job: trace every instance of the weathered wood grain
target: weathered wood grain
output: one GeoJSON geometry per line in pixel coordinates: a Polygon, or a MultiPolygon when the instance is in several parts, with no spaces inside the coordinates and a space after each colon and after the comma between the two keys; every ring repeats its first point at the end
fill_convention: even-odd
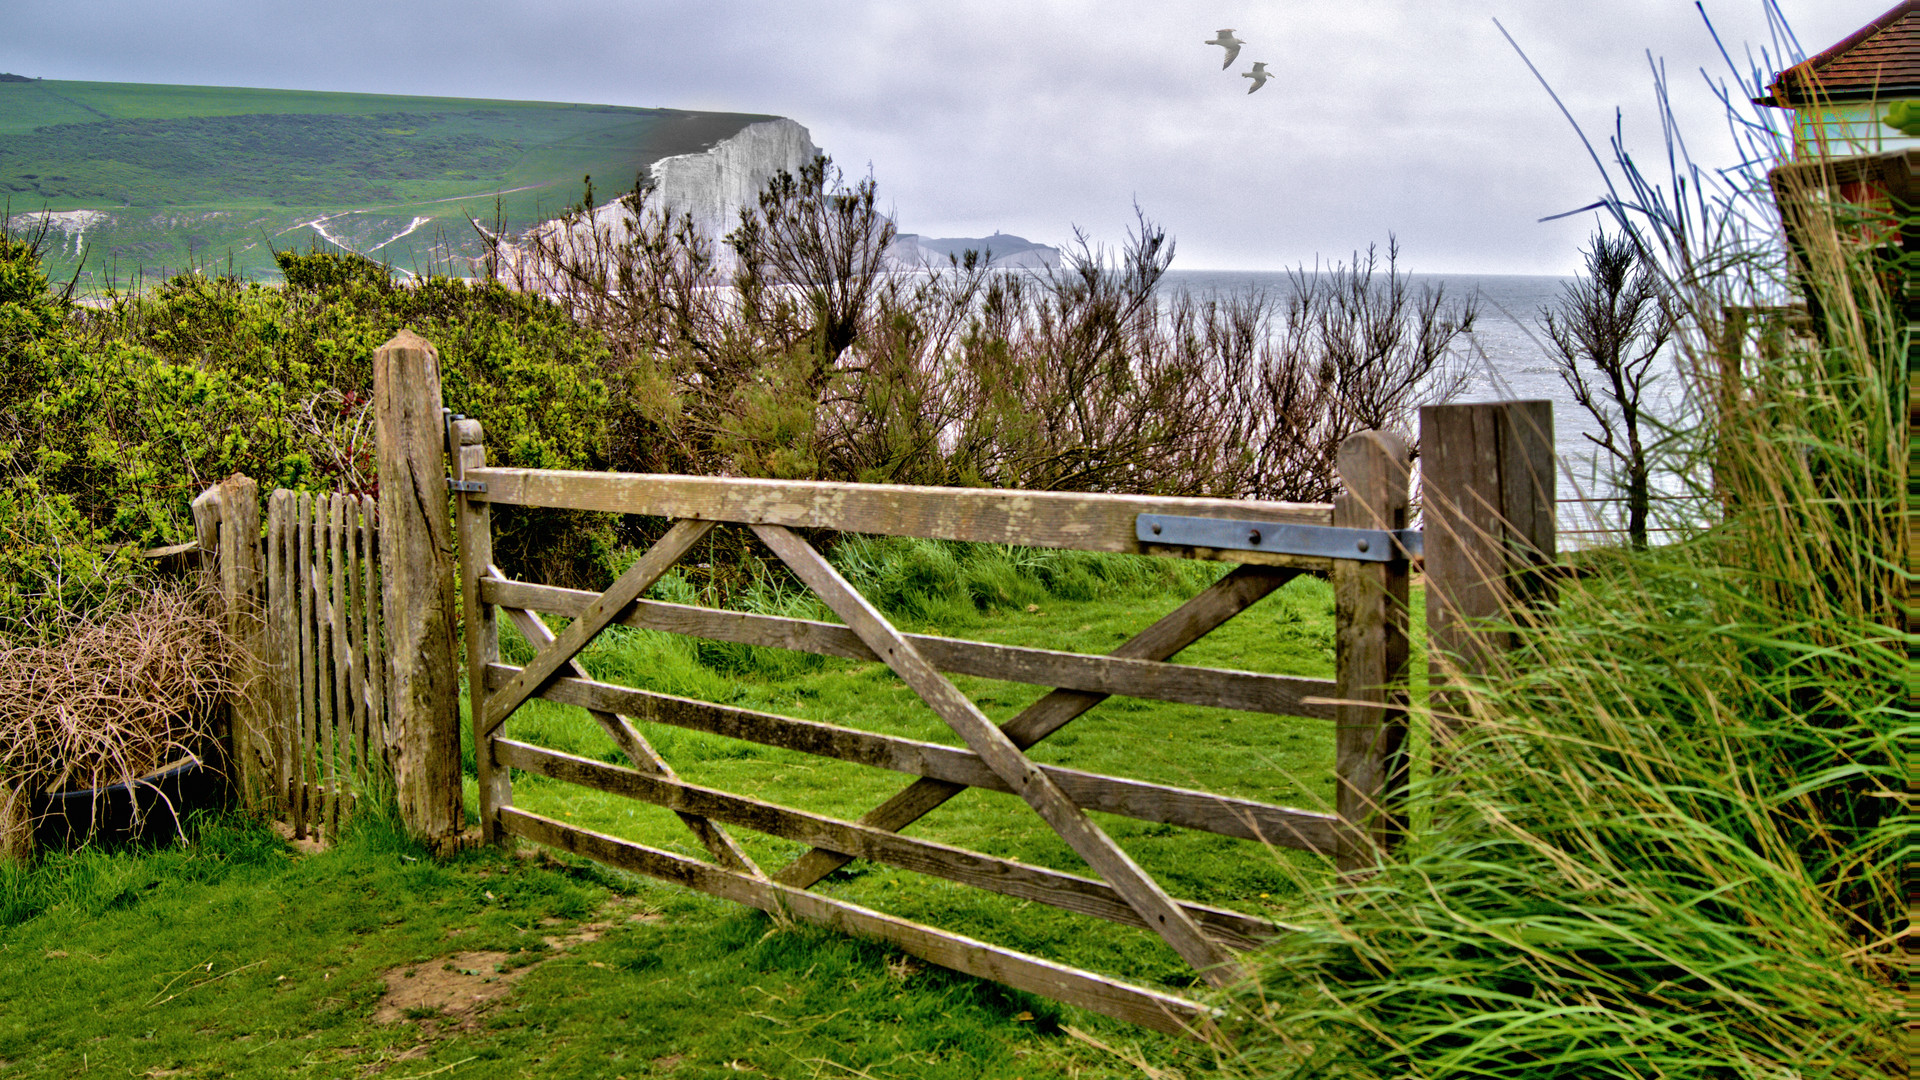
{"type": "Polygon", "coordinates": [[[344,496],[344,527],[343,544],[346,560],[344,568],[347,659],[347,690],[349,705],[347,731],[347,753],[353,767],[352,782],[355,790],[364,790],[371,777],[367,769],[365,738],[367,711],[365,678],[366,642],[364,638],[365,599],[360,587],[362,565],[360,500],[352,496],[344,496]]]}
{"type": "Polygon", "coordinates": [[[1555,488],[1552,406],[1548,401],[1514,401],[1497,403],[1429,406],[1421,408],[1422,491],[1430,681],[1435,697],[1435,750],[1446,743],[1445,716],[1465,704],[1445,693],[1449,682],[1489,671],[1494,657],[1513,648],[1512,634],[1487,625],[1519,616],[1517,602],[1548,587],[1547,575],[1534,572],[1553,563],[1556,557],[1555,488]]]}
{"type": "Polygon", "coordinates": [[[553,643],[539,652],[514,681],[489,697],[484,720],[476,729],[477,736],[491,733],[528,697],[613,621],[631,602],[648,589],[715,526],[710,521],[679,521],[558,635],[553,643]]]}
{"type": "MultiPolygon", "coordinates": [[[[942,671],[1080,691],[1105,697],[1111,695],[1330,720],[1333,709],[1322,701],[1334,694],[1332,681],[1171,664],[1114,655],[1097,656],[905,633],[926,659],[942,671]]],[[[613,621],[618,624],[710,639],[871,661],[879,658],[847,627],[818,621],[738,612],[640,599],[629,604],[613,621]]],[[[576,617],[598,596],[592,592],[506,580],[483,580],[480,599],[505,606],[576,617]]],[[[1285,581],[1300,571],[1262,567],[1285,581]]]]}
{"type": "Polygon", "coordinates": [[[971,701],[925,660],[913,646],[813,548],[792,531],[780,526],[754,525],[754,533],[899,675],[1036,813],[1140,914],[1144,922],[1216,987],[1238,983],[1244,975],[1232,954],[1198,927],[1157,882],[1103,831],[971,701]]]}
{"type": "Polygon", "coordinates": [[[427,341],[405,329],[374,352],[374,392],[380,485],[379,514],[391,718],[396,730],[393,779],[400,815],[408,831],[432,845],[444,845],[457,837],[463,818],[460,782],[452,536],[445,475],[445,436],[437,353],[427,341]]]}
{"type": "MultiPolygon", "coordinates": [[[[1131,926],[1146,928],[1146,922],[1105,883],[1086,878],[801,811],[667,777],[655,776],[519,742],[495,740],[503,764],[554,779],[662,806],[680,813],[724,821],[778,837],[853,852],[860,857],[1131,926]]],[[[1281,933],[1271,922],[1230,910],[1177,900],[1187,915],[1221,941],[1248,950],[1281,933]]]]}
{"type": "Polygon", "coordinates": [[[262,564],[261,527],[258,485],[250,478],[236,473],[220,483],[220,576],[225,628],[238,647],[230,663],[230,675],[236,688],[229,709],[229,758],[233,781],[243,807],[260,808],[271,790],[274,758],[270,735],[271,713],[264,568],[262,564]]]}
{"type": "MultiPolygon", "coordinates": [[[[552,681],[540,694],[542,699],[622,714],[643,723],[660,723],[944,781],[1011,794],[1011,788],[968,749],[887,735],[563,676],[552,681]]],[[[1326,814],[1042,764],[1038,766],[1054,783],[1085,809],[1307,850],[1333,853],[1336,817],[1326,814]]],[[[486,675],[489,685],[504,685],[518,669],[495,663],[486,675]]]]}
{"type": "Polygon", "coordinates": [[[514,807],[502,810],[502,827],[519,836],[629,871],[654,877],[785,917],[791,917],[890,945],[928,962],[1169,1033],[1203,1036],[1213,1028],[1211,1014],[1203,1006],[1167,993],[1136,986],[863,908],[588,830],[578,829],[514,807]]]}
{"type": "MultiPolygon", "coordinates": [[[[328,500],[328,580],[331,586],[331,619],[333,715],[329,761],[329,787],[338,793],[351,787],[351,733],[353,702],[350,686],[351,658],[349,637],[351,624],[346,569],[349,496],[336,492],[328,500]]],[[[337,834],[346,817],[345,801],[337,793],[333,801],[333,824],[337,834]]]]}
{"type": "Polygon", "coordinates": [[[472,474],[489,488],[481,498],[492,502],[704,520],[1033,546],[1162,555],[1326,569],[1331,560],[1291,557],[1268,552],[1232,551],[1141,544],[1135,535],[1135,518],[1142,513],[1200,516],[1253,521],[1326,525],[1331,517],[1327,504],[837,483],[740,478],[489,468],[472,474]]]}
{"type": "Polygon", "coordinates": [[[288,565],[287,549],[292,492],[282,489],[274,491],[269,498],[267,540],[267,646],[268,710],[266,718],[275,757],[270,799],[262,807],[270,813],[290,817],[289,791],[292,742],[288,726],[294,714],[292,688],[296,676],[289,636],[294,630],[289,606],[288,565]]]}
{"type": "MultiPolygon", "coordinates": [[[[1112,657],[1124,661],[1160,661],[1172,657],[1301,572],[1291,569],[1242,565],[1116,649],[1112,657]]],[[[1074,689],[1056,689],[1022,711],[1002,726],[1010,739],[1023,751],[1105,700],[1107,694],[1074,689]]],[[[861,818],[862,824],[898,832],[966,789],[946,781],[923,776],[861,818]]],[[[846,854],[816,847],[775,874],[782,883],[806,889],[852,859],[846,854]]]]}
{"type": "MultiPolygon", "coordinates": [[[[1404,747],[1406,732],[1409,584],[1408,560],[1402,558],[1386,563],[1343,560],[1332,576],[1336,599],[1336,694],[1342,703],[1336,707],[1336,812],[1348,827],[1340,831],[1339,867],[1350,872],[1372,865],[1399,840],[1404,827],[1400,805],[1408,774],[1404,747]]],[[[1406,527],[1409,505],[1409,451],[1403,439],[1387,432],[1367,431],[1348,436],[1337,453],[1337,467],[1344,490],[1334,503],[1334,525],[1348,528],[1398,530],[1406,527]]]]}
{"type": "Polygon", "coordinates": [[[221,495],[218,485],[212,485],[200,492],[190,503],[190,512],[194,525],[196,545],[199,551],[198,564],[202,579],[211,581],[216,571],[221,509],[221,495]]]}
{"type": "MultiPolygon", "coordinates": [[[[455,500],[471,735],[475,751],[478,811],[483,842],[504,847],[509,837],[498,828],[498,809],[512,804],[511,773],[497,762],[492,740],[484,734],[482,721],[492,694],[483,675],[487,666],[499,660],[498,608],[480,598],[479,583],[492,567],[491,506],[460,492],[455,500]]],[[[485,465],[484,433],[479,420],[463,419],[452,423],[452,477],[463,480],[469,470],[485,465]]]]}
{"type": "Polygon", "coordinates": [[[295,789],[295,838],[304,838],[313,815],[310,793],[314,785],[312,752],[315,729],[316,695],[314,691],[315,679],[314,599],[311,585],[313,574],[313,497],[307,493],[297,495],[294,583],[298,598],[299,642],[300,658],[298,704],[298,738],[295,789]]]}
{"type": "Polygon", "coordinates": [[[363,519],[362,540],[367,556],[363,572],[366,603],[367,676],[368,728],[366,735],[370,755],[383,777],[390,776],[392,757],[392,737],[390,719],[390,699],[386,692],[387,648],[384,627],[382,576],[378,570],[380,548],[377,533],[377,501],[371,496],[362,495],[361,500],[363,519]]]}
{"type": "MultiPolygon", "coordinates": [[[[677,775],[626,716],[588,707],[588,712],[638,770],[677,781],[677,775]]],[[[759,867],[722,827],[694,814],[679,813],[680,819],[722,864],[757,877],[764,876],[759,867]]],[[[554,639],[552,631],[533,612],[509,607],[506,612],[524,638],[538,649],[550,646],[554,639]]],[[[589,679],[588,673],[575,657],[562,670],[576,679],[589,679]]],[[[498,567],[489,567],[489,573],[498,574],[498,567]]],[[[490,743],[497,740],[497,735],[490,738],[490,743]]]]}

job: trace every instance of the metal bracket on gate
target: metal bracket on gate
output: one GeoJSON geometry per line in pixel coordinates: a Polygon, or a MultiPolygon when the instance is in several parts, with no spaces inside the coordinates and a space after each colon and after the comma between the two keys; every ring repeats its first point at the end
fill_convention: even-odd
{"type": "Polygon", "coordinates": [[[487,484],[483,481],[456,479],[452,477],[447,477],[447,485],[451,491],[462,493],[485,493],[487,489],[487,484]]]}
{"type": "Polygon", "coordinates": [[[1378,530],[1141,513],[1136,519],[1136,538],[1150,544],[1200,547],[1224,550],[1254,550],[1368,562],[1383,562],[1423,556],[1423,533],[1419,530],[1378,530]]]}

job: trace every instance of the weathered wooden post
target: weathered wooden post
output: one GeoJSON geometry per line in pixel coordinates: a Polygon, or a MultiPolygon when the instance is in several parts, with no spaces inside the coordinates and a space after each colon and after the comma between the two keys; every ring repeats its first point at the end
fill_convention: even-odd
{"type": "MultiPolygon", "coordinates": [[[[489,573],[492,561],[490,504],[463,490],[456,500],[460,550],[460,572],[469,690],[469,710],[476,761],[479,811],[483,841],[499,845],[511,839],[499,831],[497,809],[512,804],[511,773],[494,759],[492,738],[483,731],[488,693],[485,681],[486,667],[500,659],[496,606],[480,600],[479,582],[489,573]]],[[[478,420],[461,418],[452,424],[453,478],[465,483],[467,470],[486,467],[482,425],[478,420]]]]}
{"type": "Polygon", "coordinates": [[[207,487],[191,501],[190,508],[195,534],[195,559],[191,565],[197,569],[203,584],[218,589],[217,571],[220,536],[221,506],[222,493],[218,484],[207,487]]]}
{"type": "MultiPolygon", "coordinates": [[[[1336,861],[1343,872],[1363,869],[1396,844],[1404,829],[1402,802],[1408,778],[1405,748],[1408,662],[1409,560],[1402,548],[1387,562],[1336,561],[1333,576],[1336,601],[1336,696],[1344,703],[1336,707],[1336,811],[1343,823],[1336,861]]],[[[1344,491],[1335,498],[1332,523],[1337,527],[1376,530],[1406,529],[1409,509],[1409,451],[1403,439],[1391,433],[1367,430],[1348,437],[1338,450],[1337,467],[1344,491]]]]}
{"type": "Polygon", "coordinates": [[[1555,472],[1552,406],[1548,400],[1428,406],[1421,409],[1422,492],[1430,687],[1435,696],[1435,746],[1445,741],[1440,718],[1465,706],[1445,699],[1446,684],[1489,672],[1496,656],[1513,648],[1512,632],[1499,628],[1524,615],[1525,603],[1546,597],[1552,580],[1540,570],[1556,561],[1555,472]]]}
{"type": "Polygon", "coordinates": [[[229,706],[228,763],[243,806],[260,807],[271,789],[277,756],[269,738],[270,718],[264,669],[266,654],[260,520],[257,483],[237,472],[216,486],[219,506],[217,569],[225,630],[237,649],[229,672],[236,689],[229,706]]]}
{"type": "Polygon", "coordinates": [[[380,544],[389,665],[387,688],[395,734],[394,784],[401,818],[412,835],[439,847],[454,842],[463,822],[460,784],[452,538],[444,451],[445,435],[437,352],[422,338],[405,329],[374,353],[374,387],[378,445],[380,544]]]}

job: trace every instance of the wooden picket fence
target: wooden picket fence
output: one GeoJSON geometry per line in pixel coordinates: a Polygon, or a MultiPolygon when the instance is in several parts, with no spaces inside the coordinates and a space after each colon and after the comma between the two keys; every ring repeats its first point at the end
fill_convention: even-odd
{"type": "Polygon", "coordinates": [[[238,646],[234,682],[241,688],[227,713],[225,730],[232,781],[243,805],[286,820],[298,837],[335,835],[361,797],[390,789],[394,741],[385,636],[376,503],[371,497],[276,490],[268,500],[263,542],[255,481],[237,475],[203,492],[193,503],[198,540],[184,554],[200,556],[208,582],[223,594],[228,632],[238,646]]]}
{"type": "Polygon", "coordinates": [[[314,831],[335,835],[358,797],[389,785],[392,765],[376,501],[368,495],[298,493],[282,489],[270,497],[266,535],[267,665],[275,674],[269,694],[273,707],[265,738],[276,750],[274,790],[298,837],[314,831]]]}

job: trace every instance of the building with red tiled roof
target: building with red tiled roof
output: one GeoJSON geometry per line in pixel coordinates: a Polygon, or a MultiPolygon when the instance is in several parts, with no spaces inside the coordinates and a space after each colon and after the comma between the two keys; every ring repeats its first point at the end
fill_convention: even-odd
{"type": "Polygon", "coordinates": [[[1920,147],[1920,0],[1906,0],[1829,48],[1779,73],[1757,103],[1793,111],[1794,156],[1831,158],[1882,153],[1920,147]]]}

